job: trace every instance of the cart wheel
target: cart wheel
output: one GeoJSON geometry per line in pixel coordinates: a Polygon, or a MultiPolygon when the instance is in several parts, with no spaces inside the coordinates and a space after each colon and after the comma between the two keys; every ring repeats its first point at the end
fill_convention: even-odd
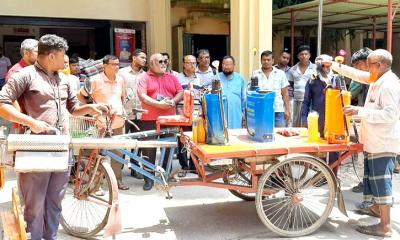
{"type": "Polygon", "coordinates": [[[265,226],[272,231],[282,236],[289,237],[296,237],[306,235],[311,233],[318,229],[327,219],[334,205],[336,187],[334,179],[328,167],[323,163],[312,157],[300,156],[294,157],[271,166],[262,176],[259,181],[256,196],[256,206],[258,215],[265,226]]]}
{"type": "Polygon", "coordinates": [[[113,195],[113,189],[117,186],[113,186],[111,179],[115,177],[110,164],[102,161],[99,165],[92,182],[89,187],[88,185],[93,175],[92,173],[94,169],[88,166],[87,171],[81,169],[71,180],[68,185],[65,196],[62,202],[62,213],[60,222],[66,232],[71,235],[82,238],[88,238],[100,232],[106,225],[112,203],[113,195]],[[78,190],[73,181],[78,178],[82,178],[83,182],[78,190]],[[104,194],[100,194],[102,190],[104,194]]]}
{"type": "MultiPolygon", "coordinates": [[[[228,171],[225,175],[224,173],[223,181],[225,184],[243,186],[247,187],[251,187],[252,185],[252,177],[251,173],[246,171],[241,171],[243,172],[237,172],[233,173],[228,171]]],[[[246,201],[254,201],[255,199],[255,193],[243,193],[237,190],[235,190],[229,189],[230,192],[237,197],[242,199],[246,201]]]]}

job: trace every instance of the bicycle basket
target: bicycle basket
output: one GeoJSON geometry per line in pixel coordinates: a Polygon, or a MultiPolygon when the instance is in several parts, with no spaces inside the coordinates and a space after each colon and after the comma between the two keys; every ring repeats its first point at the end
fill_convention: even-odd
{"type": "Polygon", "coordinates": [[[100,134],[99,135],[99,130],[96,124],[96,119],[91,117],[86,117],[78,116],[80,117],[74,116],[70,116],[69,123],[69,132],[71,137],[74,138],[98,138],[100,134]]]}

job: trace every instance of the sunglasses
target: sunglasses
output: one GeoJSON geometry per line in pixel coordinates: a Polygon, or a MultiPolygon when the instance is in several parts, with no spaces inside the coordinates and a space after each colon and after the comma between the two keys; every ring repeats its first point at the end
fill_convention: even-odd
{"type": "Polygon", "coordinates": [[[168,64],[168,60],[159,60],[158,62],[159,64],[163,64],[167,65],[168,64]]]}

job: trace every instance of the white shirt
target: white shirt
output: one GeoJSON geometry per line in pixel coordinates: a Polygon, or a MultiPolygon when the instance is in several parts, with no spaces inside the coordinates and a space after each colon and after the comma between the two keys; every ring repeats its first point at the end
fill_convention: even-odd
{"type": "Polygon", "coordinates": [[[6,75],[8,71],[8,67],[12,66],[11,65],[10,59],[4,56],[3,56],[1,57],[0,58],[0,79],[5,79],[6,75]]]}
{"type": "Polygon", "coordinates": [[[129,119],[140,119],[141,117],[141,113],[133,113],[131,109],[136,108],[141,109],[141,103],[138,96],[137,91],[138,86],[141,74],[143,74],[143,69],[137,72],[133,70],[131,66],[126,67],[122,68],[118,71],[118,75],[121,76],[125,83],[126,88],[130,88],[134,91],[135,96],[124,105],[126,113],[128,114],[129,119]]]}
{"type": "Polygon", "coordinates": [[[400,152],[400,126],[399,122],[400,110],[400,80],[392,71],[388,71],[375,82],[370,85],[364,107],[359,107],[358,116],[362,118],[361,127],[360,142],[363,143],[365,151],[371,153],[395,153],[400,152]]]}
{"type": "Polygon", "coordinates": [[[215,77],[213,71],[210,65],[206,72],[199,71],[201,70],[197,67],[196,69],[196,73],[199,78],[200,78],[201,82],[202,85],[206,86],[211,85],[211,84],[215,77]]]}
{"type": "Polygon", "coordinates": [[[283,99],[282,96],[282,89],[290,85],[289,84],[289,83],[286,77],[286,76],[285,72],[281,70],[274,67],[273,68],[268,77],[267,77],[261,69],[254,71],[252,75],[253,77],[257,76],[260,89],[264,90],[273,91],[276,93],[274,104],[274,111],[277,112],[285,112],[283,99]]]}
{"type": "Polygon", "coordinates": [[[301,71],[298,63],[289,70],[288,79],[289,77],[288,81],[293,82],[294,82],[294,88],[293,92],[294,96],[294,99],[298,101],[303,101],[305,92],[305,88],[306,84],[311,78],[312,75],[315,74],[316,70],[316,65],[310,62],[309,66],[308,67],[303,74],[301,71]]]}

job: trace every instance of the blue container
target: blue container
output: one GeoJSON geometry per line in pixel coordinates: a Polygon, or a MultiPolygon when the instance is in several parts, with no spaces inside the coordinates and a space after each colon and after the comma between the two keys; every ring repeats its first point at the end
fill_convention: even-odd
{"type": "Polygon", "coordinates": [[[209,93],[204,95],[205,100],[206,104],[205,106],[207,129],[207,143],[217,145],[224,144],[228,141],[225,136],[224,125],[224,120],[226,123],[227,117],[227,100],[225,95],[222,96],[223,105],[224,119],[222,118],[220,100],[219,94],[209,93]]]}
{"type": "Polygon", "coordinates": [[[246,117],[247,128],[248,132],[253,140],[261,142],[270,142],[274,140],[274,135],[275,115],[274,104],[276,93],[268,91],[268,92],[258,90],[256,91],[249,91],[247,96],[246,117]]]}

